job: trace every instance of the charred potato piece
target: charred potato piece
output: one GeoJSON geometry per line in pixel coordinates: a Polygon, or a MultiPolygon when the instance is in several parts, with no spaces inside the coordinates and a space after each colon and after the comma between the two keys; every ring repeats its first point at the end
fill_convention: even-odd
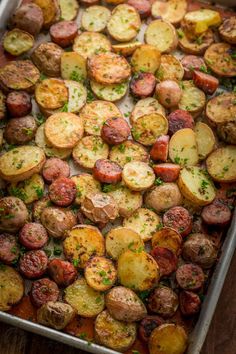
{"type": "Polygon", "coordinates": [[[150,337],[149,342],[149,348],[150,354],[164,354],[162,353],[171,354],[183,354],[187,347],[187,335],[183,327],[175,324],[163,324],[158,327],[154,329],[150,337]]]}
{"type": "Polygon", "coordinates": [[[0,230],[7,232],[13,233],[18,231],[27,221],[29,217],[28,211],[25,205],[22,200],[17,197],[11,196],[7,196],[9,197],[4,197],[0,199],[0,230]]]}
{"type": "Polygon", "coordinates": [[[49,28],[55,21],[59,19],[59,12],[60,12],[57,0],[33,0],[34,3],[40,7],[43,13],[43,25],[45,28],[49,28]]]}
{"type": "Polygon", "coordinates": [[[2,265],[0,269],[0,285],[1,289],[0,296],[0,310],[3,311],[8,311],[11,307],[13,305],[19,302],[23,296],[24,294],[24,283],[22,278],[18,272],[11,267],[4,265],[2,265]]]}
{"type": "Polygon", "coordinates": [[[224,20],[222,24],[219,28],[219,33],[223,40],[231,44],[236,44],[236,17],[234,16],[224,20]]]}
{"type": "Polygon", "coordinates": [[[55,302],[49,301],[38,309],[37,314],[37,319],[40,324],[60,330],[66,327],[66,326],[73,318],[75,314],[75,312],[73,308],[68,304],[67,304],[60,302],[55,302]]]}
{"type": "Polygon", "coordinates": [[[34,44],[34,39],[32,35],[26,32],[19,29],[14,29],[6,33],[3,40],[3,46],[5,50],[9,53],[14,56],[18,56],[26,52],[32,48],[34,44]]]}
{"type": "Polygon", "coordinates": [[[232,92],[228,92],[221,94],[214,97],[209,100],[206,107],[206,115],[211,125],[215,127],[218,126],[222,126],[230,122],[234,122],[236,113],[236,106],[234,103],[236,99],[236,94],[232,92]]]}
{"type": "Polygon", "coordinates": [[[51,42],[45,42],[47,43],[42,43],[37,46],[34,50],[31,56],[32,60],[39,70],[43,72],[44,74],[49,76],[56,77],[60,76],[60,71],[61,57],[63,53],[63,49],[56,44],[51,42]]]}
{"type": "Polygon", "coordinates": [[[208,30],[201,35],[195,39],[189,39],[182,29],[177,30],[177,31],[179,38],[179,43],[178,43],[180,48],[184,53],[196,55],[203,55],[207,48],[213,43],[214,43],[214,36],[212,30],[208,30]]]}
{"type": "Polygon", "coordinates": [[[40,215],[40,219],[42,224],[46,229],[49,235],[56,239],[64,239],[66,235],[66,232],[72,229],[77,223],[76,217],[74,213],[70,210],[65,209],[56,207],[51,207],[47,205],[42,211],[40,215]]]}
{"type": "Polygon", "coordinates": [[[215,43],[210,46],[206,51],[204,57],[204,59],[208,67],[216,74],[223,77],[234,77],[236,74],[236,59],[234,53],[234,48],[229,45],[231,44],[223,43],[215,43]]]}

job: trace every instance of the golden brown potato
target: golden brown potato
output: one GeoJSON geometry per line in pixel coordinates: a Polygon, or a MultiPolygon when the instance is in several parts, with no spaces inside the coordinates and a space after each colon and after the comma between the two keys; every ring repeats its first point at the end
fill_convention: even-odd
{"type": "Polygon", "coordinates": [[[56,329],[59,330],[63,329],[73,318],[75,314],[75,310],[68,304],[67,304],[60,302],[55,302],[49,301],[38,309],[37,314],[37,319],[39,323],[56,329]]]}
{"type": "Polygon", "coordinates": [[[217,149],[211,153],[208,157],[206,161],[207,170],[210,175],[215,181],[224,183],[235,182],[236,180],[236,146],[232,145],[230,145],[217,149]]]}
{"type": "Polygon", "coordinates": [[[231,44],[223,43],[215,43],[210,46],[206,51],[204,57],[204,59],[208,67],[216,74],[223,77],[232,77],[236,75],[236,58],[230,53],[234,50],[233,49],[230,45],[231,44]]]}
{"type": "Polygon", "coordinates": [[[24,294],[24,284],[23,280],[18,272],[11,267],[4,265],[2,265],[0,269],[0,283],[1,287],[0,296],[0,310],[3,311],[8,311],[11,307],[13,305],[19,302],[23,296],[24,294]]]}
{"type": "Polygon", "coordinates": [[[167,227],[163,227],[163,228],[155,233],[152,238],[152,246],[153,248],[158,247],[163,247],[168,249],[172,251],[173,253],[178,255],[180,252],[181,247],[182,243],[182,238],[180,234],[175,230],[167,227]]]}
{"type": "Polygon", "coordinates": [[[153,73],[155,73],[158,68],[159,68],[161,60],[161,54],[160,52],[155,46],[146,44],[142,44],[142,45],[138,47],[135,51],[132,56],[131,61],[132,70],[135,72],[145,71],[153,73]]]}
{"type": "Polygon", "coordinates": [[[149,348],[150,354],[184,354],[187,346],[187,335],[183,327],[175,324],[163,324],[154,329],[150,336],[149,343],[149,348]]]}
{"type": "Polygon", "coordinates": [[[178,33],[179,39],[179,43],[178,43],[180,48],[184,53],[196,55],[203,55],[207,48],[213,43],[214,43],[214,36],[212,30],[208,30],[201,35],[196,39],[189,39],[182,29],[179,29],[177,33],[178,33]]]}
{"type": "Polygon", "coordinates": [[[67,88],[62,80],[50,78],[51,79],[46,79],[39,83],[36,88],[35,92],[35,96],[36,100],[40,107],[44,108],[45,109],[54,109],[61,108],[64,104],[68,102],[68,92],[67,88]]]}
{"type": "Polygon", "coordinates": [[[159,19],[151,22],[148,26],[145,33],[145,41],[147,44],[155,46],[161,53],[169,53],[176,49],[178,43],[178,39],[176,31],[174,27],[169,22],[159,19]]]}
{"type": "Polygon", "coordinates": [[[34,44],[34,37],[30,34],[26,32],[16,28],[6,33],[3,40],[3,46],[6,51],[12,55],[17,56],[18,56],[26,52],[32,48],[34,44]]]}
{"type": "Polygon", "coordinates": [[[87,282],[90,287],[98,291],[105,291],[111,288],[114,284],[116,280],[117,276],[117,272],[115,267],[113,263],[110,259],[103,257],[95,256],[90,259],[87,263],[85,267],[84,275],[87,282]]]}
{"type": "Polygon", "coordinates": [[[45,28],[49,28],[59,17],[60,9],[59,11],[59,6],[57,0],[33,0],[33,2],[41,8],[43,13],[44,24],[43,24],[45,28]]]}
{"type": "Polygon", "coordinates": [[[236,44],[236,18],[235,16],[231,16],[231,17],[224,20],[222,24],[219,28],[219,33],[223,40],[231,44],[236,44]]]}

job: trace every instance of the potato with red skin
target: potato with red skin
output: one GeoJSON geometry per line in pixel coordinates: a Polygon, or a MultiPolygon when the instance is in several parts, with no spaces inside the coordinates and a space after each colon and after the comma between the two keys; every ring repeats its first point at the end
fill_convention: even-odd
{"type": "Polygon", "coordinates": [[[121,181],[122,177],[122,168],[115,162],[111,161],[107,159],[100,159],[96,161],[96,162],[93,169],[93,175],[95,179],[103,183],[108,183],[115,184],[121,181]]]}
{"type": "Polygon", "coordinates": [[[15,118],[18,117],[23,117],[27,115],[31,112],[32,108],[31,98],[29,94],[27,92],[21,91],[12,91],[7,95],[6,102],[7,109],[10,115],[15,118]]]}
{"type": "Polygon", "coordinates": [[[56,44],[52,42],[46,42],[39,44],[34,50],[31,56],[32,61],[33,61],[37,68],[41,71],[46,75],[52,77],[56,77],[60,76],[61,68],[61,57],[63,53],[63,49],[61,47],[56,44]]]}
{"type": "Polygon", "coordinates": [[[196,291],[202,288],[203,284],[204,284],[205,278],[202,268],[195,264],[190,263],[188,264],[184,264],[179,267],[176,272],[176,280],[181,289],[196,291]]]}
{"type": "Polygon", "coordinates": [[[186,128],[194,129],[194,121],[192,115],[188,112],[184,110],[179,109],[170,113],[168,117],[169,129],[168,133],[171,135],[172,135],[179,130],[186,128]]]}
{"type": "Polygon", "coordinates": [[[190,80],[193,78],[193,74],[194,70],[198,70],[198,71],[202,69],[206,71],[207,69],[207,68],[204,61],[201,57],[193,55],[186,55],[182,58],[181,62],[183,66],[184,70],[184,79],[186,80],[190,80]]]}
{"type": "Polygon", "coordinates": [[[204,91],[206,94],[211,95],[216,91],[219,85],[219,80],[215,77],[206,73],[204,73],[200,71],[194,70],[193,75],[193,81],[195,85],[196,86],[200,89],[204,91]]]}
{"type": "Polygon", "coordinates": [[[213,225],[221,227],[227,226],[229,223],[231,219],[231,211],[229,207],[223,203],[217,200],[212,203],[204,207],[202,211],[201,216],[204,222],[208,225],[213,225]]]}
{"type": "Polygon", "coordinates": [[[201,306],[201,302],[200,297],[196,294],[192,292],[188,291],[181,291],[179,295],[179,299],[180,309],[183,315],[187,316],[191,316],[194,315],[200,311],[201,306]]]}
{"type": "Polygon", "coordinates": [[[99,0],[80,0],[81,4],[86,5],[84,6],[89,6],[96,5],[101,1],[99,0]]]}
{"type": "Polygon", "coordinates": [[[49,184],[53,182],[55,180],[60,177],[69,177],[70,175],[70,168],[68,162],[67,162],[56,157],[52,157],[52,158],[47,159],[43,167],[42,174],[45,181],[49,184]]]}
{"type": "Polygon", "coordinates": [[[170,288],[165,286],[159,286],[152,292],[148,298],[148,306],[149,310],[160,315],[165,318],[167,318],[172,317],[175,313],[179,305],[178,298],[177,294],[170,288]]]}
{"type": "Polygon", "coordinates": [[[43,250],[33,250],[27,252],[20,258],[19,265],[20,272],[27,278],[30,279],[38,278],[40,277],[46,272],[48,263],[48,258],[46,254],[43,250]]]}
{"type": "Polygon", "coordinates": [[[150,253],[157,263],[159,267],[160,271],[160,276],[168,276],[174,272],[177,268],[178,259],[176,255],[170,250],[164,247],[160,247],[158,246],[153,249],[152,249],[150,253]]]}
{"type": "Polygon", "coordinates": [[[15,262],[18,258],[20,253],[20,249],[15,236],[5,233],[1,234],[0,235],[0,262],[2,262],[9,265],[13,262],[15,262]]]}
{"type": "Polygon", "coordinates": [[[46,230],[43,225],[39,223],[35,223],[31,222],[32,223],[26,223],[20,231],[19,234],[19,242],[25,247],[30,250],[33,250],[41,248],[47,243],[48,239],[47,231],[46,230]]]}
{"type": "Polygon", "coordinates": [[[165,227],[169,227],[174,229],[181,234],[182,238],[188,235],[192,230],[192,217],[188,211],[188,210],[181,206],[178,206],[171,208],[163,214],[163,223],[165,227]]]}
{"type": "Polygon", "coordinates": [[[156,315],[150,315],[143,318],[139,325],[138,334],[142,341],[147,342],[148,342],[150,336],[153,330],[160,325],[164,323],[164,319],[156,315]]]}
{"type": "Polygon", "coordinates": [[[169,108],[177,106],[181,99],[182,93],[182,91],[178,83],[172,80],[166,80],[157,84],[155,92],[158,100],[165,108],[169,108]]]}
{"type": "Polygon", "coordinates": [[[59,290],[57,284],[53,281],[47,278],[42,278],[44,279],[40,279],[33,282],[32,285],[30,293],[30,297],[32,302],[36,307],[40,307],[44,304],[48,303],[50,301],[56,302],[58,300],[59,296],[59,290]]]}
{"type": "Polygon", "coordinates": [[[76,278],[77,275],[77,271],[73,264],[67,261],[66,261],[54,258],[56,259],[51,260],[48,266],[48,272],[50,276],[56,283],[59,287],[66,287],[73,283],[76,278]]]}
{"type": "Polygon", "coordinates": [[[165,163],[161,164],[155,165],[154,164],[153,169],[157,177],[159,177],[162,181],[167,182],[175,182],[178,178],[180,171],[180,166],[175,164],[169,163],[165,163]]]}
{"type": "Polygon", "coordinates": [[[26,223],[29,216],[28,211],[25,205],[22,200],[16,197],[10,196],[9,197],[5,197],[0,199],[0,230],[4,231],[5,232],[12,232],[12,233],[16,232],[26,223]]]}
{"type": "Polygon", "coordinates": [[[49,188],[49,196],[51,201],[58,206],[66,207],[70,205],[74,200],[76,196],[76,187],[75,183],[71,179],[64,177],[60,177],[55,180],[52,183],[49,188]]]}
{"type": "Polygon", "coordinates": [[[63,48],[67,47],[73,44],[73,42],[78,33],[78,26],[76,22],[74,21],[68,21],[64,20],[54,24],[50,27],[50,35],[53,42],[57,44],[63,48]]]}
{"type": "Polygon", "coordinates": [[[28,116],[10,119],[5,127],[4,136],[6,140],[9,144],[18,145],[24,145],[32,140],[37,130],[37,124],[33,116],[28,115],[28,116]]]}
{"type": "Polygon", "coordinates": [[[155,89],[156,83],[156,79],[155,75],[151,73],[146,72],[144,73],[139,73],[137,77],[135,75],[132,80],[130,86],[131,93],[136,97],[142,98],[146,98],[153,95],[155,89]]]}
{"type": "Polygon", "coordinates": [[[127,122],[121,117],[113,117],[115,118],[110,118],[104,122],[101,132],[101,136],[102,138],[107,144],[112,145],[117,145],[122,143],[127,140],[130,134],[131,130],[127,122]]]}
{"type": "Polygon", "coordinates": [[[151,14],[151,5],[150,1],[146,0],[128,0],[127,3],[129,5],[134,7],[137,11],[142,19],[149,17],[151,14]]]}
{"type": "Polygon", "coordinates": [[[150,151],[150,157],[155,161],[159,160],[163,162],[166,162],[168,157],[169,143],[169,139],[171,138],[167,135],[160,135],[162,136],[158,137],[156,141],[153,145],[150,151]]]}

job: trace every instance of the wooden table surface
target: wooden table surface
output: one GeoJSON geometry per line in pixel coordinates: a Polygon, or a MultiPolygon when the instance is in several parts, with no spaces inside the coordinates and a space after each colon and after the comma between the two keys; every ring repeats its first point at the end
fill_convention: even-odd
{"type": "MultiPolygon", "coordinates": [[[[204,346],[201,354],[236,354],[236,283],[235,279],[236,263],[236,252],[235,254],[230,269],[225,282],[211,326],[204,346]]],[[[0,354],[50,354],[54,353],[59,354],[80,354],[84,353],[83,351],[69,347],[53,341],[15,328],[2,323],[0,323],[0,354]]]]}

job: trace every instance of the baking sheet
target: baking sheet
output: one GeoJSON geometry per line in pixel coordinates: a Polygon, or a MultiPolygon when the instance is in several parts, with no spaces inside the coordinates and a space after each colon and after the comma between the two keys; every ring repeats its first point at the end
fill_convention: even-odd
{"type": "MultiPolygon", "coordinates": [[[[199,318],[195,327],[189,338],[189,344],[187,354],[199,354],[203,345],[206,336],[220,295],[223,285],[236,245],[236,210],[235,210],[233,219],[222,248],[221,251],[221,257],[215,268],[206,296],[204,300],[199,318]]],[[[0,312],[0,320],[7,323],[49,338],[63,343],[92,353],[103,354],[114,354],[118,352],[112,350],[80,339],[59,331],[28,321],[19,318],[4,312],[0,312]]],[[[2,0],[0,3],[0,30],[4,32],[9,16],[20,2],[19,0],[2,0]]],[[[127,94],[124,99],[117,103],[117,106],[122,110],[123,114],[130,112],[133,107],[133,101],[127,94]]],[[[226,5],[236,5],[235,0],[220,0],[218,1],[214,1],[226,5]]],[[[144,24],[138,36],[138,40],[143,41],[143,36],[145,31],[146,25],[144,24]]],[[[78,173],[78,168],[72,163],[73,174],[78,173]]],[[[41,34],[37,43],[45,40],[45,36],[41,34]]],[[[81,10],[76,22],[80,23],[82,12],[81,10]]]]}

